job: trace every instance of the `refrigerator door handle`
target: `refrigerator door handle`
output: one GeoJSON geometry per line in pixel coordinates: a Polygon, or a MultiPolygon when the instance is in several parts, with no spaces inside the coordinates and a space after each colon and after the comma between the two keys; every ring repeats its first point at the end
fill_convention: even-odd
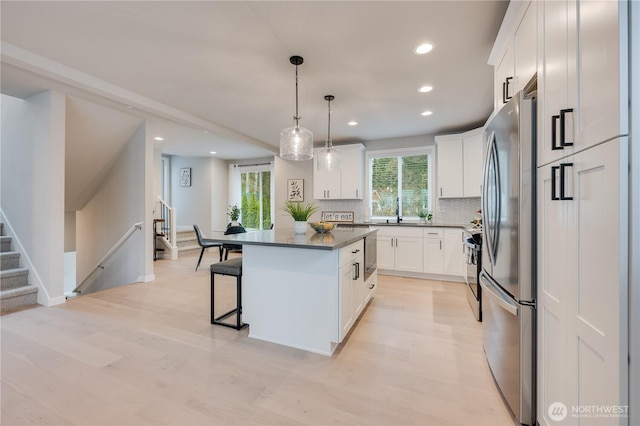
{"type": "Polygon", "coordinates": [[[480,284],[484,292],[487,292],[483,295],[489,297],[494,301],[503,309],[515,316],[518,316],[519,312],[519,306],[508,294],[501,289],[489,275],[482,271],[479,276],[480,280],[480,284]]]}

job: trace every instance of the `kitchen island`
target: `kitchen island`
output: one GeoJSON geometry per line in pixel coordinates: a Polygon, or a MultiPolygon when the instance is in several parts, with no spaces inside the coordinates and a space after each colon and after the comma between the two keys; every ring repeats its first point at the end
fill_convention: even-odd
{"type": "Polygon", "coordinates": [[[325,355],[331,355],[349,331],[377,288],[377,273],[373,272],[365,282],[364,275],[364,238],[378,232],[365,228],[335,229],[329,233],[319,234],[310,230],[305,234],[294,234],[292,230],[279,231],[275,230],[249,232],[241,234],[225,235],[215,232],[210,238],[216,241],[243,245],[242,307],[243,321],[249,324],[249,337],[289,346],[325,355]]]}

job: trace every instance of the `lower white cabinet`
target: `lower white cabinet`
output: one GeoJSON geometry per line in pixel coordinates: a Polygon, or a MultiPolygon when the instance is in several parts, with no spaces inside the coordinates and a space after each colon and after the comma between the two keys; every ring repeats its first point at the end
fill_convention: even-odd
{"type": "Polygon", "coordinates": [[[442,274],[443,272],[444,259],[443,240],[443,228],[432,228],[424,230],[423,249],[423,273],[442,274]]]}
{"type": "Polygon", "coordinates": [[[378,228],[377,244],[378,264],[378,268],[383,269],[410,272],[422,272],[422,229],[411,227],[397,227],[390,226],[378,228]]]}
{"type": "Polygon", "coordinates": [[[340,255],[339,286],[340,297],[339,312],[339,322],[340,328],[339,339],[340,343],[348,333],[358,316],[362,311],[366,302],[372,295],[365,291],[365,284],[363,276],[364,270],[364,245],[362,240],[341,249],[340,255]]]}
{"type": "Polygon", "coordinates": [[[443,266],[443,275],[464,276],[463,264],[464,238],[464,234],[461,229],[453,228],[444,229],[443,248],[444,246],[443,266]]]}
{"type": "Polygon", "coordinates": [[[462,252],[463,248],[463,231],[459,228],[447,228],[416,226],[379,226],[377,240],[378,268],[390,272],[446,275],[458,277],[464,277],[464,268],[462,252]]]}
{"type": "Polygon", "coordinates": [[[627,138],[607,142],[538,169],[537,185],[538,189],[538,234],[537,238],[538,304],[537,330],[538,340],[538,417],[540,425],[573,424],[582,420],[599,424],[621,424],[628,419],[616,417],[578,418],[572,416],[572,408],[589,407],[611,408],[628,405],[628,326],[627,322],[628,272],[628,210],[626,206],[628,189],[627,138]],[[559,402],[567,407],[568,415],[561,421],[550,417],[549,406],[559,402]]]}

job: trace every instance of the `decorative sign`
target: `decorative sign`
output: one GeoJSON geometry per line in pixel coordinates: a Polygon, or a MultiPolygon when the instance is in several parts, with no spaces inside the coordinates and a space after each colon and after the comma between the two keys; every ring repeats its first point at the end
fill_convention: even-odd
{"type": "Polygon", "coordinates": [[[180,186],[183,187],[190,187],[191,185],[191,168],[181,168],[180,171],[180,186]]]}
{"type": "Polygon", "coordinates": [[[321,220],[327,222],[341,222],[354,223],[354,211],[348,212],[345,211],[341,212],[337,211],[329,212],[323,211],[321,215],[321,220]]]}
{"type": "Polygon", "coordinates": [[[298,202],[304,201],[304,179],[289,179],[287,185],[287,201],[294,201],[298,202]]]}

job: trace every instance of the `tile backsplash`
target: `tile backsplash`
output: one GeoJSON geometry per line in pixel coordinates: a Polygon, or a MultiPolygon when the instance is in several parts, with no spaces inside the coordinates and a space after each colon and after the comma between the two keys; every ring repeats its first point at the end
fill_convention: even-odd
{"type": "MultiPolygon", "coordinates": [[[[476,216],[477,212],[481,208],[480,197],[473,198],[436,199],[433,214],[433,219],[434,223],[447,224],[468,224],[476,216]]],[[[363,222],[370,219],[366,212],[366,203],[362,200],[317,200],[320,212],[325,211],[354,211],[354,222],[363,222]]]]}

